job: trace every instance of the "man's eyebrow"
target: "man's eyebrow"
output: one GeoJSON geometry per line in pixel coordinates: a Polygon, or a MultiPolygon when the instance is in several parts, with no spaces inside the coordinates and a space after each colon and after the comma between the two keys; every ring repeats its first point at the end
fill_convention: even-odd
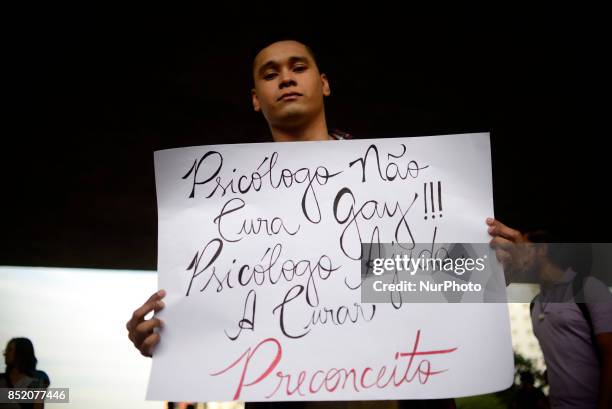
{"type": "MultiPolygon", "coordinates": [[[[280,65],[278,61],[273,60],[269,60],[260,67],[258,71],[259,75],[261,75],[269,68],[277,67],[280,65]]],[[[288,60],[289,64],[292,65],[298,63],[304,63],[308,64],[310,62],[308,58],[304,56],[291,56],[288,60]]]]}
{"type": "Polygon", "coordinates": [[[279,66],[277,62],[273,60],[269,60],[259,68],[258,73],[260,75],[262,75],[266,69],[270,68],[279,66]]]}
{"type": "Polygon", "coordinates": [[[289,58],[289,63],[292,65],[299,62],[304,63],[309,63],[309,59],[307,57],[303,56],[293,56],[289,58]]]}

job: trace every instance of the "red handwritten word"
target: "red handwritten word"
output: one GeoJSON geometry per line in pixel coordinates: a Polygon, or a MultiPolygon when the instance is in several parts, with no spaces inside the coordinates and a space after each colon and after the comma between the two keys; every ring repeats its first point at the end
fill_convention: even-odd
{"type": "MultiPolygon", "coordinates": [[[[415,357],[443,355],[455,352],[457,348],[423,351],[419,351],[421,331],[418,329],[412,349],[408,352],[395,352],[394,357],[395,362],[392,366],[382,365],[377,371],[370,367],[360,368],[332,368],[325,370],[320,369],[310,373],[304,369],[296,376],[279,370],[275,374],[277,380],[276,387],[265,398],[270,399],[279,392],[288,396],[296,394],[305,397],[305,393],[316,394],[323,390],[333,393],[339,389],[347,389],[358,392],[364,389],[376,388],[383,389],[390,386],[396,388],[405,383],[410,383],[417,379],[419,383],[426,384],[431,376],[448,371],[448,369],[438,370],[433,370],[431,363],[427,358],[421,358],[415,363],[415,357]]],[[[249,347],[245,352],[229,365],[222,370],[209,374],[214,377],[224,374],[234,367],[240,368],[238,381],[233,399],[238,401],[244,388],[253,387],[268,377],[280,363],[282,356],[282,345],[276,338],[266,338],[253,348],[249,347]],[[259,373],[251,373],[249,363],[262,347],[272,347],[273,357],[267,368],[259,373]]]]}

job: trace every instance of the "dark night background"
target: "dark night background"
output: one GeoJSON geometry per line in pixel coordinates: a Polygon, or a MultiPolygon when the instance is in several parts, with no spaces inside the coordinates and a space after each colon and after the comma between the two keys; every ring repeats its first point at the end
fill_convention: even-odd
{"type": "Polygon", "coordinates": [[[603,90],[597,75],[603,71],[603,26],[570,11],[562,20],[547,13],[536,15],[530,12],[492,14],[487,17],[416,17],[383,10],[384,19],[370,14],[370,20],[319,15],[297,25],[290,12],[282,19],[218,24],[217,16],[200,14],[185,18],[139,14],[122,18],[118,11],[105,16],[98,13],[55,10],[53,16],[42,10],[13,21],[4,51],[7,122],[12,125],[2,136],[2,236],[0,264],[105,268],[156,269],[156,206],[153,167],[153,150],[193,145],[268,141],[270,137],[263,117],[253,112],[250,103],[250,58],[258,44],[275,35],[291,35],[311,45],[330,80],[333,96],[326,101],[328,124],[362,138],[396,137],[486,131],[492,132],[495,215],[510,226],[525,230],[546,227],[564,241],[608,241],[606,191],[609,158],[603,141],[608,136],[605,128],[598,129],[591,118],[598,115],[590,106],[603,90]]]}

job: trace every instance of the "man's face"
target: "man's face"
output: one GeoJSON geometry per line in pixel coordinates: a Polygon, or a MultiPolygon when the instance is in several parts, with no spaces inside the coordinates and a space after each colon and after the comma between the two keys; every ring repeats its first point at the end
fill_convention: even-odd
{"type": "Polygon", "coordinates": [[[5,358],[5,363],[6,365],[10,365],[14,362],[15,347],[13,342],[9,342],[4,352],[5,358]]]}
{"type": "Polygon", "coordinates": [[[252,100],[255,111],[261,111],[270,125],[287,128],[298,127],[303,125],[323,111],[323,97],[330,95],[329,85],[325,75],[320,73],[312,55],[304,45],[295,41],[281,41],[272,44],[259,52],[254,62],[254,79],[255,87],[252,91],[252,100]]]}

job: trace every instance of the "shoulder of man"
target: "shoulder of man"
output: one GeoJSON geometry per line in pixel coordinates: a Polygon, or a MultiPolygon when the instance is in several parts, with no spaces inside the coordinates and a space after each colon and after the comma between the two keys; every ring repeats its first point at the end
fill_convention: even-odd
{"type": "Polygon", "coordinates": [[[44,371],[40,370],[35,370],[34,377],[40,380],[40,381],[43,386],[43,387],[47,387],[50,383],[50,381],[49,377],[44,371]]]}

